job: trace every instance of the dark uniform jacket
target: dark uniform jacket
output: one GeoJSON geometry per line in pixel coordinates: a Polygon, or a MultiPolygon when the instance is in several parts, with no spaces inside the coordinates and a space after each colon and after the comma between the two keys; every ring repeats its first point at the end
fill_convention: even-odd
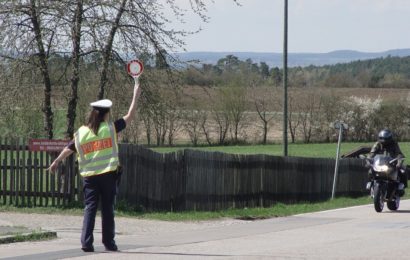
{"type": "Polygon", "coordinates": [[[404,158],[404,156],[400,149],[400,148],[397,142],[394,141],[388,145],[383,145],[382,143],[378,142],[375,143],[372,148],[370,152],[370,156],[371,158],[375,157],[376,154],[385,154],[390,156],[393,158],[404,158]]]}

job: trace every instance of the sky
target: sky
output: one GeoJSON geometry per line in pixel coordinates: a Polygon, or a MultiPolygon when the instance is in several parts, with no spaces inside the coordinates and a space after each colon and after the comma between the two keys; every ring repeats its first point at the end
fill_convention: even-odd
{"type": "MultiPolygon", "coordinates": [[[[393,49],[410,48],[410,0],[289,0],[289,23],[288,52],[309,52],[322,53],[337,50],[353,50],[369,52],[377,52],[393,49]]],[[[282,52],[283,46],[283,18],[284,0],[238,0],[242,6],[238,6],[231,0],[215,0],[208,5],[208,11],[209,23],[203,23],[194,15],[186,15],[186,28],[192,29],[203,28],[200,32],[185,39],[187,51],[219,51],[282,52]]]]}

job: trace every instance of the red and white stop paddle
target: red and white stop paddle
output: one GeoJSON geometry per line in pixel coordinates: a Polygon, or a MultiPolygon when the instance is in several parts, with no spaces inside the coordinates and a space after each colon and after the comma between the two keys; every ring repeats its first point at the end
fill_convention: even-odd
{"type": "Polygon", "coordinates": [[[142,62],[136,59],[134,60],[132,60],[127,63],[126,69],[129,75],[133,77],[134,79],[140,76],[142,73],[144,69],[143,64],[142,62]]]}

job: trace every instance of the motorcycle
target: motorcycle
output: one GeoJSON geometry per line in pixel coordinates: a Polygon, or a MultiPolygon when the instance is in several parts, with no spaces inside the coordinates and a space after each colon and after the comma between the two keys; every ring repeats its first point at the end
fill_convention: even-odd
{"type": "Polygon", "coordinates": [[[375,211],[378,212],[382,212],[384,207],[384,203],[387,202],[388,209],[393,211],[398,210],[400,203],[400,198],[404,193],[404,185],[400,181],[399,172],[400,170],[403,175],[405,170],[401,168],[397,169],[397,165],[401,159],[396,158],[394,159],[388,156],[384,155],[377,155],[373,158],[366,158],[366,165],[371,169],[373,180],[371,181],[370,194],[373,199],[375,211]]]}

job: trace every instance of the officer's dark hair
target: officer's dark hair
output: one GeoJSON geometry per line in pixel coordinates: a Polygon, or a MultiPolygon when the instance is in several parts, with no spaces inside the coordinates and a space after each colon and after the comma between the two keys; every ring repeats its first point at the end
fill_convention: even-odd
{"type": "Polygon", "coordinates": [[[101,108],[93,107],[88,119],[87,126],[93,131],[95,135],[98,135],[98,130],[100,125],[104,120],[105,115],[110,111],[109,108],[101,108]]]}

